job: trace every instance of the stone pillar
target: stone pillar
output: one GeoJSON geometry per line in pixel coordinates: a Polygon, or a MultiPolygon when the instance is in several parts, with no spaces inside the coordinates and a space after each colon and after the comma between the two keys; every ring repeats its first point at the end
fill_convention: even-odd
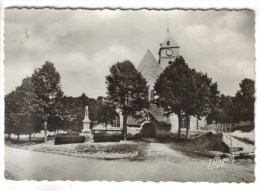
{"type": "Polygon", "coordinates": [[[119,115],[119,120],[120,128],[123,129],[123,118],[122,111],[118,108],[117,107],[116,111],[119,115]]]}
{"type": "Polygon", "coordinates": [[[196,117],[192,116],[190,116],[190,131],[196,131],[198,127],[198,122],[196,117]]]}
{"type": "Polygon", "coordinates": [[[89,119],[89,115],[88,106],[86,106],[85,111],[85,117],[83,121],[83,128],[82,133],[84,133],[86,137],[86,141],[93,141],[93,136],[90,129],[90,125],[91,121],[89,119]]]}
{"type": "Polygon", "coordinates": [[[171,128],[171,132],[174,133],[178,133],[178,129],[179,125],[178,116],[175,114],[171,114],[170,116],[171,128]]]}
{"type": "Polygon", "coordinates": [[[83,128],[82,133],[90,133],[90,125],[91,121],[89,119],[89,115],[88,106],[86,106],[85,111],[85,117],[83,121],[83,128]]]}

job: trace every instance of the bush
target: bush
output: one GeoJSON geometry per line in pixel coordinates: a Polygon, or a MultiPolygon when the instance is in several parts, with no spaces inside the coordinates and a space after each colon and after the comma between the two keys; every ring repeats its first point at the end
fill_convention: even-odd
{"type": "Polygon", "coordinates": [[[156,132],[157,137],[155,138],[162,139],[169,139],[171,136],[171,134],[169,130],[161,129],[157,129],[156,132]]]}
{"type": "Polygon", "coordinates": [[[140,133],[132,134],[128,133],[127,136],[127,140],[141,140],[142,139],[142,135],[140,133]]]}
{"type": "Polygon", "coordinates": [[[60,136],[56,136],[55,138],[54,145],[66,144],[77,143],[84,143],[85,141],[85,136],[71,135],[64,135],[60,136]]]}
{"type": "Polygon", "coordinates": [[[108,134],[98,133],[100,134],[95,133],[94,136],[94,142],[120,142],[121,134],[108,134]]]}

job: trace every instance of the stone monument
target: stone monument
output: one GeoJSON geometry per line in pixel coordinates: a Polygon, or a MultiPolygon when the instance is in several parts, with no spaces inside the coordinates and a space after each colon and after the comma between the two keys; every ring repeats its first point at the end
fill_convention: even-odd
{"type": "Polygon", "coordinates": [[[82,133],[91,133],[90,126],[91,121],[89,119],[89,115],[88,106],[86,106],[85,109],[85,117],[83,121],[83,128],[82,133]]]}
{"type": "Polygon", "coordinates": [[[123,129],[123,117],[121,109],[117,108],[116,111],[119,115],[119,120],[120,128],[123,129]]]}

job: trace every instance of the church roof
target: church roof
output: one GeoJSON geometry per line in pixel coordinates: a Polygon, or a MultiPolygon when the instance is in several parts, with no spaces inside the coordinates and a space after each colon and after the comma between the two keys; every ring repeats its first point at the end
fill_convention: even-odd
{"type": "Polygon", "coordinates": [[[151,104],[149,109],[148,110],[149,114],[153,116],[156,121],[167,124],[171,124],[170,120],[171,119],[164,114],[165,113],[163,109],[163,108],[158,107],[154,104],[151,104]]]}
{"type": "Polygon", "coordinates": [[[153,87],[155,82],[163,70],[163,69],[156,60],[155,58],[149,49],[148,49],[145,55],[142,60],[137,69],[141,72],[143,76],[147,81],[149,86],[152,87],[153,87]]]}
{"type": "Polygon", "coordinates": [[[140,111],[135,113],[137,114],[133,117],[134,116],[128,116],[127,123],[127,125],[132,126],[137,126],[141,125],[145,120],[146,122],[147,116],[147,115],[145,111],[140,111]]]}
{"type": "Polygon", "coordinates": [[[138,126],[136,125],[141,125],[143,122],[147,120],[147,115],[149,112],[149,116],[158,123],[165,124],[171,125],[169,124],[171,124],[170,119],[170,118],[166,116],[164,111],[163,108],[158,107],[154,104],[150,104],[150,108],[148,109],[144,109],[140,112],[137,112],[137,115],[135,117],[129,116],[127,120],[127,125],[134,126],[132,125],[138,126]]]}
{"type": "Polygon", "coordinates": [[[161,48],[174,47],[179,47],[179,46],[175,40],[174,40],[169,31],[168,29],[167,32],[165,40],[164,40],[162,44],[161,42],[161,48]]]}

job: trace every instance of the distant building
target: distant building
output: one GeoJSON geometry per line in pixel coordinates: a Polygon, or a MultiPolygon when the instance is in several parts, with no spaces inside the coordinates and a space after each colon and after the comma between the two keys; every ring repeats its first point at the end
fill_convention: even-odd
{"type": "MultiPolygon", "coordinates": [[[[158,62],[153,55],[151,51],[148,49],[138,67],[138,71],[140,71],[145,79],[147,80],[149,88],[149,99],[150,101],[154,99],[154,85],[156,81],[159,76],[169,64],[172,64],[179,55],[180,47],[170,34],[169,30],[167,30],[166,39],[160,44],[159,53],[159,57],[158,62]]],[[[139,119],[135,119],[131,118],[127,121],[129,126],[133,126],[137,125],[142,126],[147,125],[147,131],[154,131],[153,128],[156,128],[157,133],[162,129],[168,129],[175,134],[178,130],[178,117],[174,114],[169,117],[165,116],[163,109],[159,108],[152,104],[150,110],[144,110],[139,119]],[[151,125],[148,127],[149,120],[151,125]],[[170,127],[170,129],[166,127],[170,127]]],[[[206,126],[206,119],[198,120],[194,117],[191,117],[190,122],[190,131],[194,131],[198,130],[202,126],[206,126]]],[[[184,125],[185,127],[185,121],[183,121],[184,125]]],[[[149,135],[151,136],[154,134],[152,133],[149,135]]]]}

